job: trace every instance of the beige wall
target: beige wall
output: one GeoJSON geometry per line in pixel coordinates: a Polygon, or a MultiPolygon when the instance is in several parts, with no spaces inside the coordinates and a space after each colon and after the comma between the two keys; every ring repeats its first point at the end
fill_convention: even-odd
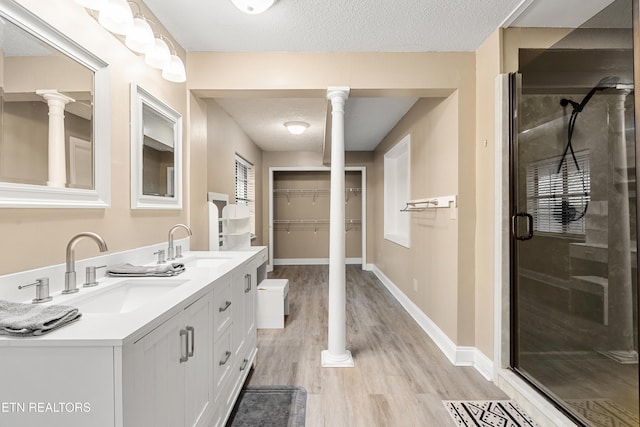
{"type": "Polygon", "coordinates": [[[384,154],[409,133],[411,139],[410,146],[410,198],[415,199],[459,194],[459,159],[457,139],[458,107],[456,94],[446,98],[421,98],[375,150],[374,187],[375,211],[380,213],[375,223],[375,264],[432,320],[458,345],[460,337],[461,321],[466,321],[458,310],[460,296],[459,257],[459,221],[450,219],[449,209],[429,209],[421,212],[405,213],[410,216],[410,249],[384,239],[383,201],[384,197],[384,154]],[[417,283],[417,292],[414,287],[414,279],[417,283]]]}
{"type": "Polygon", "coordinates": [[[487,357],[492,358],[494,326],[493,322],[494,304],[494,229],[495,207],[495,145],[496,141],[495,126],[495,78],[500,74],[502,67],[502,53],[501,49],[502,31],[497,29],[480,47],[476,52],[476,139],[475,143],[476,153],[476,209],[477,221],[475,245],[475,276],[476,280],[475,297],[475,329],[476,345],[487,357]]]}
{"type": "MultiPolygon", "coordinates": [[[[235,158],[236,154],[253,164],[255,176],[255,189],[256,195],[255,200],[257,217],[262,210],[263,198],[260,192],[262,175],[262,150],[249,138],[235,121],[213,100],[207,100],[207,107],[207,175],[207,191],[228,194],[230,203],[235,203],[235,158]]],[[[253,244],[261,245],[264,238],[262,224],[256,219],[256,239],[253,244]]]]}
{"type": "MultiPolygon", "coordinates": [[[[81,7],[72,0],[61,0],[54,2],[45,2],[38,0],[17,0],[22,5],[72,39],[107,62],[110,68],[111,172],[111,207],[106,209],[0,209],[0,232],[5,246],[4,261],[0,267],[0,275],[65,262],[65,245],[74,234],[84,231],[94,231],[103,236],[112,252],[124,250],[165,241],[170,227],[177,222],[189,223],[189,194],[184,195],[185,208],[180,211],[131,211],[130,206],[130,183],[129,179],[130,157],[130,130],[128,124],[130,120],[130,83],[136,82],[182,114],[186,115],[186,98],[185,84],[171,83],[163,80],[159,71],[147,67],[143,58],[132,53],[117,38],[106,31],[81,7]]],[[[96,255],[98,249],[90,243],[81,243],[77,249],[77,259],[96,255]]],[[[190,185],[185,177],[185,189],[190,185]]],[[[184,55],[178,44],[179,54],[184,55]]]]}

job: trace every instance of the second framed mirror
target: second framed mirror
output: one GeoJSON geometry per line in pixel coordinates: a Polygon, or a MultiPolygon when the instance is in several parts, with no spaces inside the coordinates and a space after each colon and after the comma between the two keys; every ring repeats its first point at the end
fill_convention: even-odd
{"type": "Polygon", "coordinates": [[[131,84],[131,209],[182,209],[182,118],[179,113],[138,85],[131,84]]]}

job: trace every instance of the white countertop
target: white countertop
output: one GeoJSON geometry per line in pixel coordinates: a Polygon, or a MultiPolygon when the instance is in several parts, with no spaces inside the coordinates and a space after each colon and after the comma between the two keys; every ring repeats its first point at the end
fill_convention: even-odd
{"type": "MultiPolygon", "coordinates": [[[[186,280],[187,282],[128,313],[83,313],[79,320],[41,336],[33,337],[18,337],[0,336],[0,346],[120,346],[135,341],[182,310],[214,287],[217,280],[231,275],[232,270],[268,248],[265,247],[253,247],[242,251],[200,252],[186,252],[183,258],[172,262],[186,262],[186,271],[176,276],[168,277],[153,277],[152,280],[186,280]],[[187,264],[189,260],[197,256],[231,258],[231,260],[217,267],[199,267],[187,264]]],[[[126,280],[134,280],[138,278],[122,277],[104,277],[99,280],[99,285],[92,288],[81,288],[78,293],[70,295],[52,294],[53,300],[44,304],[73,305],[74,300],[126,280]]],[[[150,277],[139,278],[148,281],[150,277]]]]}

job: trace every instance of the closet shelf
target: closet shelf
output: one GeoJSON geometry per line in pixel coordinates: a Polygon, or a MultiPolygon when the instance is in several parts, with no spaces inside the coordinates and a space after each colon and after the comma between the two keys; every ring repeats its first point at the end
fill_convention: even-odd
{"type": "MultiPolygon", "coordinates": [[[[315,203],[316,197],[321,196],[327,195],[331,192],[329,188],[282,188],[278,189],[273,189],[275,196],[283,195],[286,197],[288,202],[290,202],[290,196],[313,196],[313,200],[315,203]]],[[[349,201],[348,200],[350,196],[355,196],[359,195],[362,191],[362,189],[357,187],[350,187],[345,189],[345,201],[349,201]]]]}
{"type": "MultiPolygon", "coordinates": [[[[329,224],[331,220],[327,219],[293,219],[289,220],[273,220],[274,224],[329,224]]],[[[361,219],[346,219],[344,224],[361,224],[361,219]]]]}

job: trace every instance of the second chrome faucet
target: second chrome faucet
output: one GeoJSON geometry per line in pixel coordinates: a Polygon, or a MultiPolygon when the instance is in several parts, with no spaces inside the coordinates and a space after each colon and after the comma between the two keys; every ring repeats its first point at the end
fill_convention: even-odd
{"type": "Polygon", "coordinates": [[[106,252],[108,249],[106,244],[102,237],[95,233],[91,232],[82,232],[71,238],[66,247],[66,262],[65,283],[65,287],[62,293],[67,294],[78,292],[76,281],[75,260],[75,247],[80,240],[87,238],[94,240],[99,248],[100,252],[106,252]]]}
{"type": "Polygon", "coordinates": [[[174,241],[173,234],[178,228],[182,228],[186,230],[189,236],[193,235],[190,227],[184,224],[176,224],[169,230],[168,237],[168,241],[167,260],[174,260],[175,258],[174,241]]]}

